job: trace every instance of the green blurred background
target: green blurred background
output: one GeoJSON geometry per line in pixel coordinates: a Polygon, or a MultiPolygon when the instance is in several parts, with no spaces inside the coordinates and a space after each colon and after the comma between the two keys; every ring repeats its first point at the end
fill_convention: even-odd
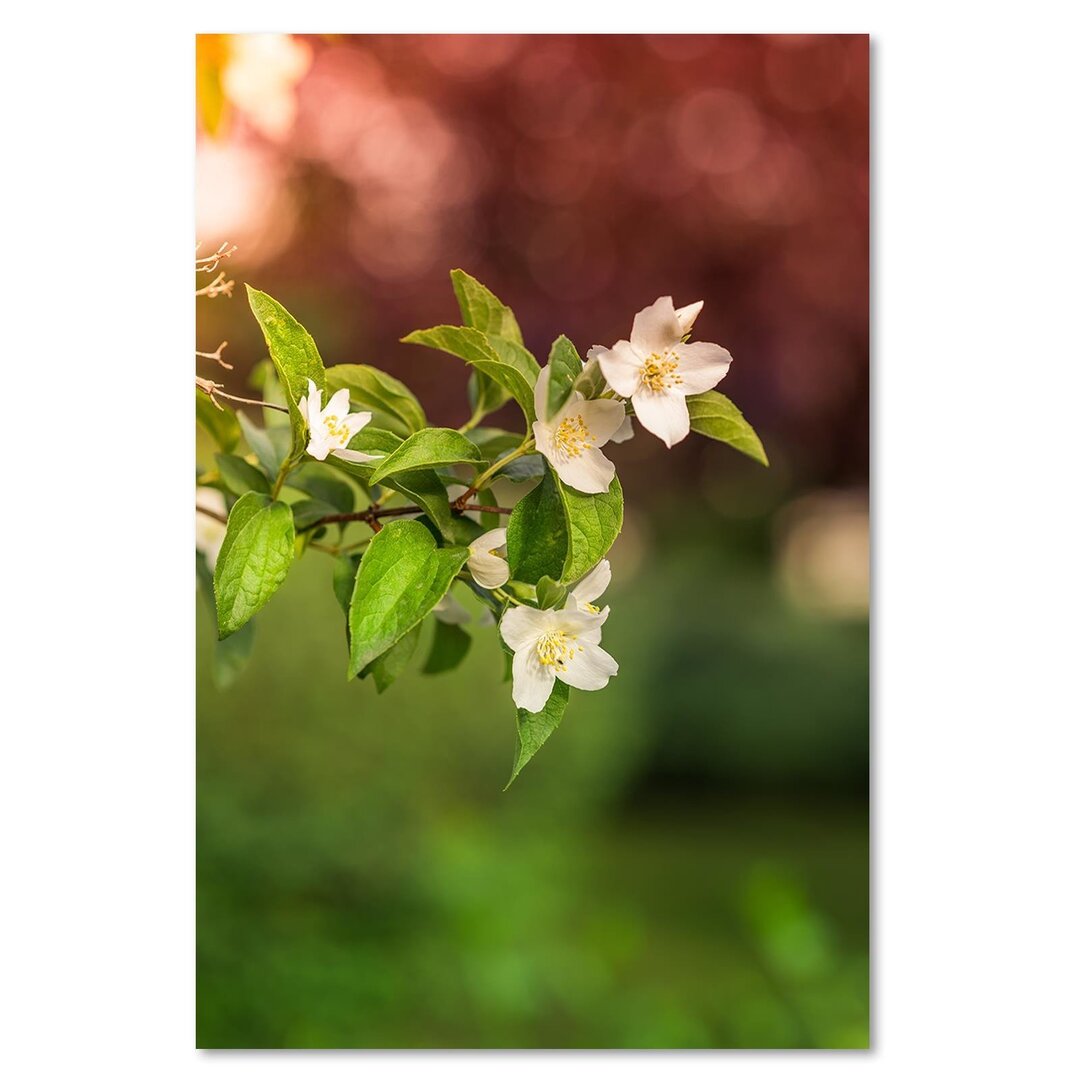
{"type": "MultiPolygon", "coordinates": [[[[198,1045],[205,1047],[867,1047],[869,1036],[866,38],[805,38],[340,38],[199,39],[198,230],[205,247],[239,243],[229,273],[275,295],[312,331],[327,363],[372,362],[409,383],[436,424],[465,421],[464,373],[447,359],[396,343],[410,329],[456,318],[447,270],[461,264],[515,308],[534,353],[565,330],[582,350],[627,335],[634,312],[662,293],[707,301],[694,335],[729,346],[736,360],[723,386],[760,431],[773,465],[767,471],[718,444],[692,438],[669,452],[645,433],[611,452],[626,491],[627,524],[615,548],[604,644],[622,667],[605,692],[573,694],[563,725],[505,794],[515,743],[513,710],[493,629],[476,629],[467,661],[451,675],[421,676],[426,641],[409,671],[381,697],[370,682],[347,684],[343,621],[331,591],[332,559],[310,550],[258,618],[251,663],[226,691],[213,685],[213,621],[200,600],[197,618],[198,830],[198,1045]]],[[[263,353],[258,329],[240,297],[199,301],[199,348],[229,339],[233,372],[199,366],[238,394],[263,353]]]]}

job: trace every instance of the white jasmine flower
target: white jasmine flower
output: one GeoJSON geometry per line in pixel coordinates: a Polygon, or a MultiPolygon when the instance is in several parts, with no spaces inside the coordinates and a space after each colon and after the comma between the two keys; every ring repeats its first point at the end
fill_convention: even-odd
{"type": "Polygon", "coordinates": [[[449,591],[435,606],[432,610],[437,620],[447,624],[459,625],[470,622],[470,616],[467,610],[449,591]]]}
{"type": "Polygon", "coordinates": [[[570,486],[585,494],[607,492],[615,472],[614,466],[599,450],[622,427],[625,417],[625,408],[622,403],[610,399],[586,401],[580,391],[573,391],[565,404],[553,417],[547,418],[547,398],[551,370],[546,366],[538,377],[534,394],[535,409],[538,419],[532,426],[537,448],[549,462],[560,479],[570,486]]]}
{"type": "Polygon", "coordinates": [[[509,579],[510,573],[506,557],[506,528],[497,528],[483,534],[475,539],[469,546],[468,568],[477,584],[488,589],[499,587],[509,579]]]}
{"type": "Polygon", "coordinates": [[[565,608],[573,608],[585,614],[601,615],[606,619],[609,609],[606,605],[602,612],[593,602],[603,594],[610,583],[611,577],[610,562],[606,559],[602,559],[595,568],[571,589],[564,605],[565,608]]]}
{"type": "Polygon", "coordinates": [[[632,400],[635,414],[645,428],[662,439],[669,448],[686,437],[691,427],[685,397],[711,390],[726,374],[732,359],[727,350],[715,344],[702,342],[684,343],[682,339],[688,333],[703,305],[702,301],[675,310],[671,296],[661,298],[635,315],[630,341],[620,340],[610,349],[597,346],[590,350],[588,357],[597,359],[607,382],[616,393],[632,400]]]}
{"type": "Polygon", "coordinates": [[[197,487],[195,497],[196,509],[196,519],[195,542],[196,550],[202,553],[212,573],[226,532],[226,524],[207,514],[199,512],[199,508],[213,512],[223,517],[227,517],[227,508],[223,494],[215,488],[197,487]]]}
{"type": "Polygon", "coordinates": [[[308,425],[310,435],[307,452],[313,457],[321,461],[332,455],[347,461],[358,462],[370,462],[378,459],[378,455],[370,455],[347,448],[352,438],[370,422],[373,413],[366,411],[350,414],[349,392],[347,388],[340,389],[330,398],[325,409],[321,408],[321,392],[313,381],[308,379],[308,394],[298,402],[298,408],[308,425]]]}
{"type": "Polygon", "coordinates": [[[501,636],[514,653],[512,666],[513,680],[512,694],[515,705],[531,712],[539,712],[546,703],[557,678],[569,686],[583,690],[597,690],[606,686],[611,676],[618,674],[618,663],[600,646],[602,626],[607,614],[585,614],[573,608],[558,610],[540,610],[520,605],[505,612],[499,625],[501,636]]]}

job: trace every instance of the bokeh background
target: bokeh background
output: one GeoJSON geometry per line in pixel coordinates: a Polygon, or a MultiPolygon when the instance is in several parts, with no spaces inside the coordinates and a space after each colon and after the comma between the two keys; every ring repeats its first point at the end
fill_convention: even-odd
{"type": "MultiPolygon", "coordinates": [[[[628,335],[634,313],[661,294],[706,302],[694,337],[724,344],[736,358],[722,386],[760,432],[772,462],[768,471],[719,444],[692,436],[669,452],[645,433],[612,451],[626,492],[627,524],[611,555],[615,573],[604,643],[622,668],[604,693],[574,694],[562,727],[505,794],[515,743],[513,712],[493,630],[477,631],[466,663],[448,676],[407,674],[381,697],[369,682],[350,684],[330,559],[310,551],[258,619],[252,663],[225,691],[212,681],[213,621],[201,605],[198,616],[198,1045],[205,1047],[867,1047],[869,1038],[868,657],[868,39],[861,36],[201,36],[197,43],[197,233],[204,255],[224,241],[238,244],[229,275],[275,295],[312,331],[326,363],[371,362],[410,384],[435,424],[458,426],[468,417],[463,364],[397,340],[414,328],[459,320],[447,272],[460,265],[511,305],[540,361],[560,331],[584,350],[628,335]]],[[[230,373],[200,359],[198,369],[241,395],[265,348],[240,291],[197,304],[199,349],[229,340],[230,373]]]]}

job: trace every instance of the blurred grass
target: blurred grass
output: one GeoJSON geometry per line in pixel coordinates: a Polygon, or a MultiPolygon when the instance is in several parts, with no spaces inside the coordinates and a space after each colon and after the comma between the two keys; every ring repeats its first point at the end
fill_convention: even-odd
{"type": "Polygon", "coordinates": [[[259,617],[252,666],[227,693],[209,685],[212,626],[200,607],[198,651],[198,1044],[203,1047],[854,1047],[868,1044],[867,625],[811,619],[790,610],[774,589],[760,525],[734,526],[701,514],[665,538],[662,566],[646,547],[636,573],[617,571],[604,643],[623,665],[604,693],[574,693],[563,726],[505,795],[514,744],[513,712],[493,629],[475,630],[472,653],[454,674],[421,678],[426,635],[411,671],[380,698],[370,683],[347,684],[342,617],[330,592],[331,560],[312,552],[295,566],[284,589],[259,617]]]}

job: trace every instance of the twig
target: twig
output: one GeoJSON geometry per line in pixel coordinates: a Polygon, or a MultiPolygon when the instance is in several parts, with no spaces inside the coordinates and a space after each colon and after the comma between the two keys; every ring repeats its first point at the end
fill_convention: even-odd
{"type": "Polygon", "coordinates": [[[261,400],[241,397],[225,392],[223,386],[210,380],[196,376],[195,380],[197,388],[207,394],[216,405],[221,408],[220,402],[216,401],[218,397],[237,403],[258,406],[282,412],[288,413],[288,407],[261,400]]]}
{"type": "Polygon", "coordinates": [[[235,280],[227,280],[226,272],[222,269],[212,282],[200,289],[195,290],[195,297],[204,296],[211,298],[221,295],[231,296],[233,288],[235,284],[235,280]]]}
{"type": "Polygon", "coordinates": [[[222,367],[228,370],[232,370],[234,366],[224,360],[221,354],[223,349],[228,345],[228,341],[222,341],[213,353],[203,352],[196,349],[195,356],[217,361],[222,367]]]}
{"type": "Polygon", "coordinates": [[[196,512],[214,519],[222,523],[227,524],[228,518],[218,512],[196,504],[196,512]]]}
{"type": "Polygon", "coordinates": [[[488,481],[492,478],[506,465],[531,451],[535,443],[534,437],[528,437],[515,449],[497,461],[477,477],[473,483],[452,505],[454,509],[462,510],[470,499],[481,490],[488,481]]]}
{"type": "Polygon", "coordinates": [[[510,514],[513,512],[512,508],[507,508],[469,503],[459,506],[455,501],[454,508],[463,511],[469,511],[498,514],[510,514]]]}
{"type": "MultiPolygon", "coordinates": [[[[229,258],[237,249],[236,245],[229,246],[228,242],[223,242],[217,251],[213,255],[200,259],[196,257],[195,264],[196,272],[214,273],[221,261],[229,258]]],[[[196,253],[200,245],[196,244],[196,253]]]]}

